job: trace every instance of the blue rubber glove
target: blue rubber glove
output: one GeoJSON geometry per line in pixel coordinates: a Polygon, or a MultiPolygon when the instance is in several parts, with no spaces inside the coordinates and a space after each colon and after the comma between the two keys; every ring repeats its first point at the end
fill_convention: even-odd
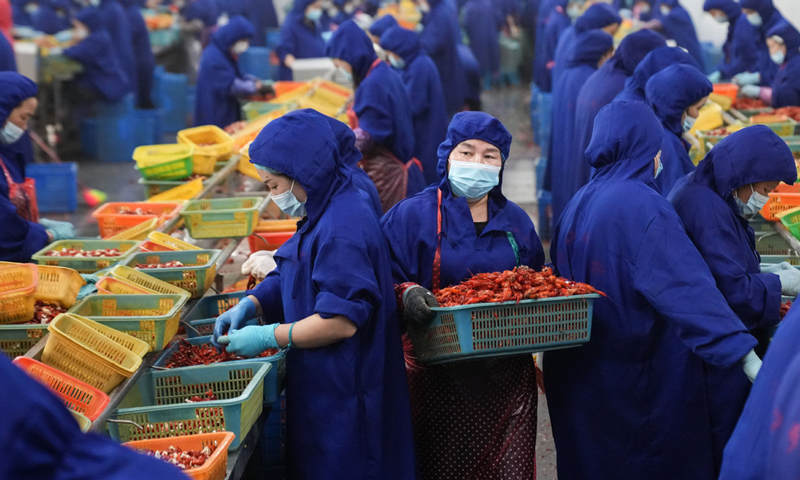
{"type": "Polygon", "coordinates": [[[220,315],[216,320],[211,341],[214,346],[221,347],[217,340],[230,331],[237,330],[250,325],[258,325],[259,321],[256,304],[246,296],[236,306],[220,315]]]}
{"type": "Polygon", "coordinates": [[[760,83],[760,72],[743,72],[738,74],[733,77],[733,82],[741,86],[746,85],[756,85],[760,83]]]}
{"type": "Polygon", "coordinates": [[[218,341],[222,345],[227,345],[227,352],[236,355],[247,357],[254,357],[268,349],[275,348],[279,348],[275,334],[275,330],[279,324],[276,323],[265,325],[255,325],[247,326],[239,330],[231,330],[226,336],[220,337],[218,341]]]}
{"type": "Polygon", "coordinates": [[[716,71],[708,75],[708,80],[712,83],[719,83],[721,79],[721,73],[720,71],[716,71]]]}
{"type": "Polygon", "coordinates": [[[70,222],[58,221],[42,218],[38,221],[48,231],[52,234],[53,240],[61,240],[75,238],[75,232],[74,227],[70,222]]]}
{"type": "Polygon", "coordinates": [[[800,270],[793,268],[792,269],[782,270],[776,273],[780,279],[782,294],[785,295],[794,297],[800,294],[800,270]]]}
{"type": "Polygon", "coordinates": [[[760,96],[761,88],[757,85],[743,85],[740,90],[740,94],[743,96],[753,98],[757,98],[760,96]]]}

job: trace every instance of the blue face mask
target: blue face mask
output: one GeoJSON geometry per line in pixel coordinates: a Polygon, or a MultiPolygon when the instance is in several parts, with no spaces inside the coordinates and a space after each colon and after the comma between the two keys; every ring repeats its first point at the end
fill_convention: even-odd
{"type": "Polygon", "coordinates": [[[654,178],[658,178],[658,176],[662,173],[663,169],[663,163],[659,158],[658,165],[655,172],[654,178]]]}
{"type": "Polygon", "coordinates": [[[300,202],[293,193],[292,190],[295,182],[293,180],[289,189],[284,193],[277,195],[270,195],[271,200],[286,214],[293,217],[302,217],[306,215],[305,204],[300,202]]]}
{"type": "Polygon", "coordinates": [[[311,21],[314,22],[318,22],[321,18],[323,11],[320,9],[312,9],[306,12],[306,18],[311,21]]]}
{"type": "Polygon", "coordinates": [[[460,197],[464,197],[471,200],[478,199],[489,193],[499,182],[500,167],[470,162],[456,161],[451,161],[448,176],[449,182],[452,190],[455,195],[460,197]]]}
{"type": "Polygon", "coordinates": [[[393,68],[400,70],[404,69],[406,65],[405,61],[401,58],[398,57],[394,55],[390,56],[389,57],[389,61],[393,68]]]}
{"type": "Polygon", "coordinates": [[[763,20],[761,16],[758,12],[754,12],[754,13],[746,15],[746,19],[751,25],[755,27],[759,27],[763,25],[763,20]]]}
{"type": "Polygon", "coordinates": [[[353,83],[353,78],[352,74],[343,68],[339,67],[337,67],[337,75],[341,77],[341,80],[345,83],[353,83]]]}
{"type": "Polygon", "coordinates": [[[0,129],[0,141],[5,144],[11,144],[16,142],[26,131],[8,120],[1,131],[0,129]]]}
{"type": "Polygon", "coordinates": [[[685,132],[689,132],[693,127],[696,121],[696,118],[688,115],[686,115],[683,122],[683,128],[685,132]]]}
{"type": "Polygon", "coordinates": [[[770,54],[770,57],[775,64],[781,65],[784,63],[785,59],[785,53],[780,51],[770,54]]]}

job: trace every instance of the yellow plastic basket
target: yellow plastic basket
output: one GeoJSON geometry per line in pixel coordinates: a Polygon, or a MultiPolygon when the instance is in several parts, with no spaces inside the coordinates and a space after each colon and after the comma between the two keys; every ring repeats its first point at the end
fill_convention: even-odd
{"type": "Polygon", "coordinates": [[[36,265],[30,264],[20,264],[0,265],[0,324],[23,323],[33,318],[35,310],[35,298],[34,293],[38,285],[38,277],[36,265]]]}
{"type": "Polygon", "coordinates": [[[179,131],[177,137],[179,143],[194,146],[193,161],[193,172],[197,174],[210,175],[214,173],[215,162],[227,159],[233,152],[233,141],[229,134],[217,126],[211,125],[204,125],[179,131]]]}
{"type": "Polygon", "coordinates": [[[148,198],[148,201],[154,202],[177,201],[181,201],[193,199],[203,191],[203,178],[197,178],[178,186],[172,188],[148,198]]]}
{"type": "Polygon", "coordinates": [[[167,294],[174,294],[190,296],[190,292],[182,288],[154,277],[145,273],[125,265],[118,265],[109,270],[109,275],[114,278],[125,282],[135,287],[142,288],[152,293],[167,294]]]}
{"type": "Polygon", "coordinates": [[[188,144],[163,144],[161,145],[148,145],[137,147],[133,153],[133,158],[136,162],[137,168],[145,179],[154,180],[177,180],[185,178],[192,174],[193,166],[193,146],[188,144]]]}
{"type": "Polygon", "coordinates": [[[38,283],[34,294],[35,300],[50,303],[56,303],[66,308],[71,307],[75,302],[81,287],[86,283],[77,271],[73,269],[62,267],[41,265],[37,267],[38,273],[38,283]]]}
{"type": "Polygon", "coordinates": [[[158,226],[159,220],[158,218],[151,218],[151,219],[133,226],[107,238],[109,240],[142,240],[158,226]]]}
{"type": "Polygon", "coordinates": [[[108,393],[126,378],[132,376],[141,365],[142,357],[149,349],[149,345],[145,342],[119,331],[75,314],[68,313],[57,316],[48,327],[49,334],[42,356],[42,362],[108,393]]]}
{"type": "Polygon", "coordinates": [[[97,293],[103,295],[130,294],[148,294],[155,293],[122,280],[111,277],[103,276],[96,282],[97,293]]]}
{"type": "Polygon", "coordinates": [[[147,240],[170,250],[200,250],[201,248],[189,243],[173,237],[165,233],[155,231],[148,234],[147,240]]]}
{"type": "Polygon", "coordinates": [[[189,201],[182,210],[180,214],[191,236],[196,239],[209,238],[220,238],[243,237],[252,234],[266,198],[258,197],[233,197],[229,198],[201,199],[189,201]]]}
{"type": "Polygon", "coordinates": [[[241,173],[254,179],[261,181],[261,177],[259,175],[256,167],[250,162],[249,149],[252,142],[249,142],[241,148],[239,152],[240,156],[237,166],[237,170],[241,173]]]}

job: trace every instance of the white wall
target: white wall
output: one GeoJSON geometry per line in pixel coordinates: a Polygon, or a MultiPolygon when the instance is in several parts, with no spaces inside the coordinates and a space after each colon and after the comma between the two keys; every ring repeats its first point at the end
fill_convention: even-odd
{"type": "MultiPolygon", "coordinates": [[[[681,0],[681,4],[689,11],[693,18],[700,41],[710,41],[715,43],[721,45],[725,38],[727,30],[727,25],[721,25],[717,23],[707,14],[702,10],[703,0],[681,0]]],[[[796,27],[800,29],[800,1],[796,0],[773,0],[774,4],[789,21],[796,27]]]]}

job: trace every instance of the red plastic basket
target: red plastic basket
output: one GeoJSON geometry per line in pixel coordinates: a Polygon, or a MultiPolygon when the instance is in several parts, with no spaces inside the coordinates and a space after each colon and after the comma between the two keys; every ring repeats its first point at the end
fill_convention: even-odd
{"type": "Polygon", "coordinates": [[[230,432],[217,432],[164,438],[133,441],[122,444],[136,450],[164,450],[172,446],[178,447],[184,450],[199,450],[214,442],[218,442],[215,450],[202,466],[182,471],[194,480],[224,480],[226,472],[228,455],[228,448],[236,436],[230,432]]]}
{"type": "Polygon", "coordinates": [[[84,382],[34,359],[26,357],[18,357],[12,362],[49,388],[64,401],[67,407],[85,416],[94,422],[108,405],[110,400],[108,395],[84,382]]]}
{"type": "Polygon", "coordinates": [[[91,215],[98,221],[98,227],[101,237],[106,238],[151,219],[158,218],[159,223],[177,215],[182,206],[182,202],[165,202],[161,203],[151,202],[111,202],[103,205],[94,211],[91,215]],[[140,208],[148,212],[147,214],[123,213],[119,213],[122,208],[134,210],[140,208]]]}

